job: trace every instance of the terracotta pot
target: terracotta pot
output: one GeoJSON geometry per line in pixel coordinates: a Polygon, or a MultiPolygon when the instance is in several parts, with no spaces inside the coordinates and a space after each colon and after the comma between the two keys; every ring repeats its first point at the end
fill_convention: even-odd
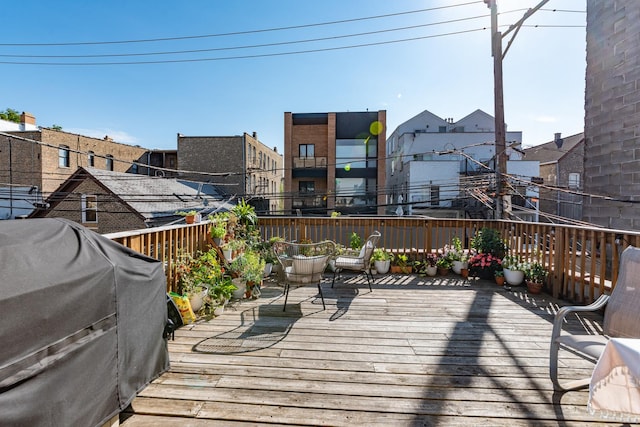
{"type": "Polygon", "coordinates": [[[449,268],[445,268],[439,267],[437,269],[439,275],[444,276],[448,275],[450,269],[449,268]]]}
{"type": "Polygon", "coordinates": [[[527,280],[526,282],[528,293],[533,294],[537,294],[541,293],[543,287],[543,283],[534,282],[530,281],[527,280]]]}
{"type": "Polygon", "coordinates": [[[195,223],[195,215],[188,215],[184,217],[187,224],[191,224],[195,223]]]}
{"type": "Polygon", "coordinates": [[[412,267],[410,266],[400,267],[402,266],[393,266],[393,264],[390,268],[392,274],[408,274],[412,273],[412,267]]]}
{"type": "Polygon", "coordinates": [[[460,273],[461,276],[466,279],[469,275],[469,271],[468,268],[461,268],[460,273]]]}
{"type": "Polygon", "coordinates": [[[504,276],[496,276],[495,279],[496,283],[500,286],[503,286],[505,281],[504,276]]]}

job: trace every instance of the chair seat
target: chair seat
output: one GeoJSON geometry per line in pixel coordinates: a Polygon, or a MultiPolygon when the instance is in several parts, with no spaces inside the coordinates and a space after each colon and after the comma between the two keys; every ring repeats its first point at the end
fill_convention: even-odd
{"type": "Polygon", "coordinates": [[[344,269],[357,270],[361,270],[365,268],[365,263],[363,258],[359,258],[339,256],[335,260],[335,264],[336,268],[344,269]]]}
{"type": "Polygon", "coordinates": [[[606,336],[600,335],[568,335],[570,334],[557,337],[555,341],[560,344],[580,352],[593,358],[598,359],[603,351],[608,339],[606,336]]]}

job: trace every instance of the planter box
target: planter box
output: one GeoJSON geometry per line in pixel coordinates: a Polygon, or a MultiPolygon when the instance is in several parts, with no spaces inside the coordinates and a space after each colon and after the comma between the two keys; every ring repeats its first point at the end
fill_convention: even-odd
{"type": "Polygon", "coordinates": [[[400,267],[402,266],[392,266],[391,265],[390,270],[392,274],[408,274],[412,273],[412,267],[410,266],[400,267]]]}

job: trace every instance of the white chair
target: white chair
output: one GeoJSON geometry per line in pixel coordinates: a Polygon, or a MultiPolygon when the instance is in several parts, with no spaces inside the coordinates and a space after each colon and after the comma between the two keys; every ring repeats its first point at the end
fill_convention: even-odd
{"type": "Polygon", "coordinates": [[[332,282],[332,288],[335,282],[336,275],[339,275],[343,270],[347,270],[359,272],[365,274],[370,291],[372,291],[371,284],[374,280],[371,270],[371,257],[380,239],[381,235],[378,231],[374,231],[367,239],[358,254],[354,256],[344,255],[338,256],[335,260],[335,265],[334,274],[332,282]]]}
{"type": "Polygon", "coordinates": [[[321,286],[322,275],[335,251],[335,244],[331,241],[325,241],[317,243],[305,244],[290,242],[275,242],[273,246],[274,251],[282,268],[281,278],[284,282],[285,299],[284,304],[283,311],[286,311],[286,306],[288,298],[288,294],[291,286],[302,286],[313,283],[317,284],[318,289],[324,309],[326,308],[321,286]]]}
{"type": "Polygon", "coordinates": [[[594,362],[598,360],[609,338],[640,338],[640,249],[630,246],[623,251],[621,256],[619,274],[617,281],[611,296],[602,295],[592,304],[585,306],[566,306],[561,308],[555,316],[550,347],[550,376],[555,390],[563,391],[574,390],[589,387],[590,378],[575,380],[561,383],[558,378],[558,357],[559,349],[563,348],[594,362]],[[576,335],[562,334],[562,326],[567,315],[574,312],[584,312],[597,310],[606,306],[603,327],[604,335],[576,335]]]}

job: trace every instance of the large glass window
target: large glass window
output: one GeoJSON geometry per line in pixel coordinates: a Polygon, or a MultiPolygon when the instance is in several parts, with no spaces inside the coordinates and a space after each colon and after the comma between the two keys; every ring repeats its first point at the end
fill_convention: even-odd
{"type": "Polygon", "coordinates": [[[304,158],[311,158],[315,157],[314,150],[315,152],[315,145],[313,144],[301,144],[299,147],[299,157],[304,158]]]}
{"type": "Polygon", "coordinates": [[[344,139],[336,140],[336,168],[343,168],[348,165],[351,168],[377,168],[377,139],[373,138],[365,139],[344,139]]]}
{"type": "Polygon", "coordinates": [[[63,167],[68,168],[70,165],[70,154],[69,147],[63,145],[59,147],[59,167],[63,167]]]}
{"type": "Polygon", "coordinates": [[[376,180],[372,178],[336,178],[336,206],[342,207],[357,206],[372,206],[376,204],[376,180]]]}

